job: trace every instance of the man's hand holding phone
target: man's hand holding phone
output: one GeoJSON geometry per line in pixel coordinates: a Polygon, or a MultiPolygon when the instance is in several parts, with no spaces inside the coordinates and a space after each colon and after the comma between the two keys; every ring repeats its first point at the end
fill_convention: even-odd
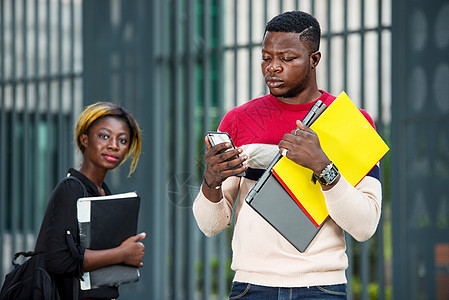
{"type": "Polygon", "coordinates": [[[214,202],[219,202],[223,194],[219,191],[224,180],[231,176],[242,176],[247,169],[247,165],[242,163],[247,160],[247,155],[239,155],[243,152],[241,148],[235,148],[228,134],[220,132],[208,132],[205,138],[207,149],[205,156],[206,167],[204,176],[203,193],[208,199],[214,202]]]}

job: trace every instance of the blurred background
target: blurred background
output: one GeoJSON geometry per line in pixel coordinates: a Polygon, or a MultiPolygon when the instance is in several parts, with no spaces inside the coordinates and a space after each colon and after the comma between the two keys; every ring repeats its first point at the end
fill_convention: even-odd
{"type": "Polygon", "coordinates": [[[74,122],[84,106],[99,101],[110,101],[123,105],[136,117],[143,131],[143,151],[137,171],[128,179],[128,164],[110,173],[106,181],[114,192],[138,191],[142,198],[138,230],[147,232],[145,257],[140,282],[121,286],[121,299],[227,299],[233,274],[230,265],[232,227],[208,239],[198,230],[190,208],[202,181],[205,132],[216,129],[221,118],[229,109],[268,92],[261,75],[261,43],[266,22],[279,13],[291,10],[304,10],[315,16],[322,26],[321,61],[317,69],[319,87],[336,95],[344,90],[358,106],[367,110],[375,121],[377,129],[391,149],[381,162],[383,193],[382,218],[375,236],[366,242],[360,244],[347,235],[347,251],[351,262],[347,271],[349,299],[449,299],[449,0],[385,0],[163,0],[0,0],[0,279],[12,268],[11,257],[17,251],[32,250],[51,190],[66,174],[69,167],[77,167],[81,159],[73,141],[74,122]]]}

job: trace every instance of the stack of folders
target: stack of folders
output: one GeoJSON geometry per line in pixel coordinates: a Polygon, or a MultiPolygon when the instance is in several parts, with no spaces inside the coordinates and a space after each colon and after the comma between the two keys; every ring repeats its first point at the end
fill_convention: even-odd
{"type": "MultiPolygon", "coordinates": [[[[262,176],[263,183],[257,182],[245,200],[252,207],[299,251],[304,253],[329,216],[320,184],[314,184],[311,179],[313,171],[297,164],[286,157],[282,157],[275,160],[266,171],[267,177],[262,176]]],[[[389,148],[356,106],[343,91],[337,98],[309,127],[318,134],[321,146],[331,161],[333,161],[347,181],[355,187],[379,161],[388,152],[389,148]]]]}
{"type": "MultiPolygon", "coordinates": [[[[95,250],[103,250],[117,247],[126,239],[137,234],[137,228],[140,203],[140,197],[134,192],[96,197],[87,197],[78,199],[77,204],[77,211],[78,223],[80,231],[80,241],[82,246],[88,249],[95,250]]],[[[104,286],[113,286],[138,281],[140,275],[139,268],[125,265],[112,265],[89,272],[85,272],[81,284],[81,290],[87,290],[104,286]]]]}

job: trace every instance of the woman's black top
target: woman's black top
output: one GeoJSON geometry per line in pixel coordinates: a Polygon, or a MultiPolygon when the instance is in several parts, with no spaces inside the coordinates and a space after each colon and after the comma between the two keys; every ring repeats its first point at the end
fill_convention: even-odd
{"type": "MultiPolygon", "coordinates": [[[[36,252],[45,252],[46,260],[46,264],[48,271],[54,275],[59,292],[62,300],[67,299],[73,299],[73,294],[74,278],[80,279],[83,274],[82,268],[85,250],[80,244],[79,232],[78,228],[76,203],[78,199],[84,196],[84,191],[82,186],[76,180],[64,180],[52,192],[42,224],[36,245],[36,252]],[[71,231],[71,235],[67,236],[67,231],[71,231]]],[[[106,287],[86,291],[80,290],[78,299],[110,299],[118,297],[118,287],[106,287]]],[[[97,186],[81,173],[70,167],[69,172],[70,176],[74,176],[80,180],[86,188],[87,196],[101,196],[98,191],[97,186]]],[[[112,194],[104,182],[102,187],[107,195],[112,194]]]]}

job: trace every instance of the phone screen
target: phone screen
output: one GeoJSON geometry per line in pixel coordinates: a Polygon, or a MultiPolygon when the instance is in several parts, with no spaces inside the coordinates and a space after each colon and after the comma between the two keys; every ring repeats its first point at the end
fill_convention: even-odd
{"type": "MultiPolygon", "coordinates": [[[[231,143],[231,148],[230,148],[225,151],[228,151],[235,148],[235,147],[228,133],[224,132],[209,132],[208,131],[207,136],[212,146],[218,145],[218,144],[227,142],[231,143]]],[[[236,175],[239,176],[244,176],[245,174],[245,172],[241,172],[243,173],[236,175]]],[[[240,167],[243,165],[241,164],[236,167],[240,167]]],[[[236,157],[232,157],[231,159],[235,158],[236,157]]]]}
{"type": "Polygon", "coordinates": [[[227,133],[215,132],[208,132],[207,135],[212,146],[214,146],[223,143],[228,142],[232,144],[232,147],[234,147],[232,141],[227,133]]]}

